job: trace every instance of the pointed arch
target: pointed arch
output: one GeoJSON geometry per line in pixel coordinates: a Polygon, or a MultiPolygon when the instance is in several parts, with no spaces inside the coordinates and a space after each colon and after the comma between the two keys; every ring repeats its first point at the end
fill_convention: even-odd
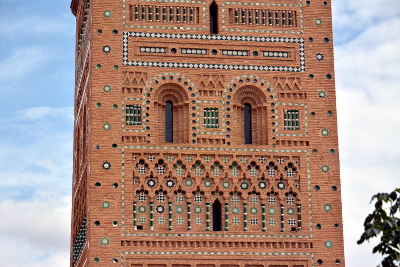
{"type": "Polygon", "coordinates": [[[218,34],[218,6],[216,2],[214,0],[211,4],[209,8],[209,12],[210,28],[210,34],[218,34]]]}

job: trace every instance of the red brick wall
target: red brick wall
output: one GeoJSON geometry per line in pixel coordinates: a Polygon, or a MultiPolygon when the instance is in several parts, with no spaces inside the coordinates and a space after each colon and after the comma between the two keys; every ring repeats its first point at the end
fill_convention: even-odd
{"type": "Polygon", "coordinates": [[[73,194],[71,246],[71,266],[188,266],[287,266],[344,265],[343,243],[332,38],[331,2],[290,0],[267,3],[260,1],[216,2],[218,6],[218,34],[209,34],[209,7],[212,1],[188,1],[166,2],[122,0],[104,1],[74,1],[71,5],[77,18],[77,58],[73,194]],[[174,106],[174,143],[165,143],[165,101],[171,101],[174,106]],[[252,108],[252,144],[245,144],[243,108],[247,102],[252,108]],[[140,106],[142,116],[140,125],[128,125],[125,111],[126,105],[140,106]],[[204,108],[218,108],[218,126],[208,127],[204,121],[204,108]],[[296,128],[285,124],[285,110],[298,113],[296,128]],[[213,231],[213,217],[218,212],[221,216],[221,231],[213,231]],[[217,198],[221,205],[220,210],[212,208],[217,198]],[[235,20],[235,8],[238,13],[238,24],[235,20]],[[193,23],[189,19],[193,7],[193,23]],[[164,4],[167,12],[163,21],[164,4]],[[84,217],[88,224],[82,228],[84,217]],[[158,8],[160,21],[156,21],[158,8]]]}

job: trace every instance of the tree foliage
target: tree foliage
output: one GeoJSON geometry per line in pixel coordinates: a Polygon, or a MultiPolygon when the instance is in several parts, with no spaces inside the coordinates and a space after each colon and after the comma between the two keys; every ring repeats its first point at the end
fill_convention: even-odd
{"type": "Polygon", "coordinates": [[[381,264],[382,267],[393,267],[400,266],[400,249],[399,245],[400,237],[400,218],[395,216],[400,212],[400,188],[399,188],[390,193],[379,193],[373,196],[371,200],[371,204],[375,199],[375,209],[372,214],[369,214],[366,218],[364,224],[364,233],[362,233],[360,240],[357,241],[357,244],[361,244],[365,241],[376,237],[380,237],[380,241],[378,245],[373,248],[373,253],[379,252],[384,258],[381,264]]]}

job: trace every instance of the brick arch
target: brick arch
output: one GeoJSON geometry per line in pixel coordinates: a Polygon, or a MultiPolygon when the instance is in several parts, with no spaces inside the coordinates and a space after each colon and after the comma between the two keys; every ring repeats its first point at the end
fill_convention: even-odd
{"type": "Polygon", "coordinates": [[[162,85],[156,90],[155,95],[155,102],[163,102],[170,101],[175,104],[183,104],[189,100],[188,96],[183,87],[178,84],[174,83],[167,83],[162,85]]]}
{"type": "Polygon", "coordinates": [[[239,88],[235,93],[233,97],[233,100],[234,104],[239,105],[237,104],[243,105],[248,102],[251,106],[259,106],[265,104],[267,101],[265,94],[261,91],[258,87],[250,85],[246,85],[239,88]]]}

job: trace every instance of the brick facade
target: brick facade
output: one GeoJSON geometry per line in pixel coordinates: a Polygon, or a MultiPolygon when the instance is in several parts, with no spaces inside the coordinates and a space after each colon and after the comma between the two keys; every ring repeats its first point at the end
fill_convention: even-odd
{"type": "Polygon", "coordinates": [[[71,242],[71,266],[180,267],[297,267],[344,265],[344,257],[333,57],[331,1],[276,0],[268,2],[253,0],[229,2],[220,1],[150,0],[73,0],[70,6],[77,22],[73,194],[71,242]]]}

